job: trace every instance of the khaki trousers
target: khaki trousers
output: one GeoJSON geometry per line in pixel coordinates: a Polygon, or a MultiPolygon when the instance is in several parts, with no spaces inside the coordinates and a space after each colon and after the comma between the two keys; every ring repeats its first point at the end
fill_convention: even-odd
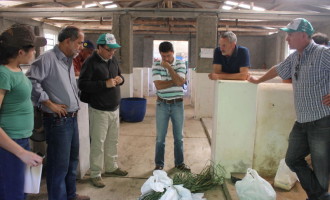
{"type": "Polygon", "coordinates": [[[90,177],[93,178],[100,176],[103,170],[103,166],[106,172],[112,172],[118,168],[117,161],[117,150],[119,130],[119,110],[113,111],[103,111],[99,110],[89,107],[90,131],[91,140],[90,161],[90,165],[91,173],[90,177]]]}

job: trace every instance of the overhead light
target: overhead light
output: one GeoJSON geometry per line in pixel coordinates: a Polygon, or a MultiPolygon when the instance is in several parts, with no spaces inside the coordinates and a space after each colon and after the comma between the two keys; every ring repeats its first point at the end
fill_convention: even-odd
{"type": "Polygon", "coordinates": [[[110,5],[104,7],[106,8],[115,8],[119,7],[115,4],[110,5]]]}
{"type": "Polygon", "coordinates": [[[101,5],[113,3],[113,1],[102,1],[98,3],[102,4],[101,5]]]}
{"type": "Polygon", "coordinates": [[[240,4],[237,6],[243,8],[247,9],[251,9],[251,6],[247,4],[240,4]]]}
{"type": "Polygon", "coordinates": [[[0,7],[10,7],[20,5],[20,4],[24,4],[26,2],[22,1],[6,1],[0,0],[0,7]]]}
{"type": "Polygon", "coordinates": [[[237,2],[229,1],[225,1],[225,4],[235,6],[239,5],[238,4],[237,2]]]}
{"type": "Polygon", "coordinates": [[[253,7],[252,10],[259,11],[265,11],[265,8],[259,7],[253,7]]]}
{"type": "MultiPolygon", "coordinates": [[[[235,1],[225,1],[224,3],[231,6],[235,6],[246,9],[251,9],[251,6],[247,4],[234,2],[235,1]]],[[[261,7],[258,7],[254,6],[253,5],[252,10],[259,11],[265,11],[265,9],[261,7]]]]}
{"type": "MultiPolygon", "coordinates": [[[[96,4],[87,4],[86,3],[85,8],[95,7],[98,5],[96,4]]],[[[76,6],[75,8],[82,8],[81,4],[80,6],[76,6]]]]}
{"type": "Polygon", "coordinates": [[[231,10],[232,8],[233,7],[229,6],[224,5],[223,7],[222,5],[222,9],[227,10],[231,10]]]}

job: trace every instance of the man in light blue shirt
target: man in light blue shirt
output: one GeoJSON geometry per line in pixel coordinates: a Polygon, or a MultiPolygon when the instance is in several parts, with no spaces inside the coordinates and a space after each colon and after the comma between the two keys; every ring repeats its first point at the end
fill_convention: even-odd
{"type": "Polygon", "coordinates": [[[289,137],[289,144],[285,160],[290,169],[296,173],[302,186],[306,192],[309,200],[330,200],[330,196],[328,192],[329,183],[330,143],[330,49],[314,43],[311,37],[314,31],[312,26],[306,19],[298,18],[289,23],[285,28],[280,29],[288,33],[287,39],[290,49],[296,49],[296,51],[290,55],[281,63],[273,67],[260,78],[249,77],[248,81],[255,83],[263,82],[273,78],[278,75],[284,79],[292,78],[292,82],[294,94],[295,107],[297,118],[289,137]],[[313,170],[309,167],[304,158],[310,153],[311,155],[313,170]]]}
{"type": "Polygon", "coordinates": [[[31,67],[27,74],[33,85],[32,94],[33,101],[36,105],[40,105],[43,112],[44,129],[47,135],[47,180],[48,200],[90,200],[89,196],[76,195],[76,180],[79,150],[79,137],[77,121],[77,113],[79,108],[77,88],[73,64],[73,57],[76,56],[83,47],[84,35],[81,30],[73,26],[68,26],[60,31],[58,38],[59,44],[52,49],[39,56],[36,61],[32,63],[31,67]]]}

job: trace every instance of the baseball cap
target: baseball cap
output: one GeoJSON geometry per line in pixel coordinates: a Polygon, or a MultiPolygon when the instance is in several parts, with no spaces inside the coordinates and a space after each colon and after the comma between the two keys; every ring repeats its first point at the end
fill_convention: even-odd
{"type": "Polygon", "coordinates": [[[291,33],[292,32],[304,32],[311,36],[314,32],[314,30],[310,22],[307,20],[303,18],[297,18],[292,21],[285,27],[284,28],[280,28],[280,30],[291,33]]]}
{"type": "Polygon", "coordinates": [[[41,47],[46,45],[47,44],[47,40],[43,37],[35,36],[30,26],[21,24],[15,24],[8,29],[3,32],[0,36],[0,42],[6,45],[15,47],[20,48],[31,45],[35,47],[41,47]]]}
{"type": "Polygon", "coordinates": [[[116,40],[113,34],[107,33],[103,34],[101,34],[98,39],[97,42],[97,44],[104,44],[108,46],[110,48],[118,48],[122,47],[120,45],[116,43],[116,40]]]}
{"type": "Polygon", "coordinates": [[[87,40],[83,42],[83,47],[86,48],[94,50],[95,48],[92,42],[88,40],[87,40]]]}

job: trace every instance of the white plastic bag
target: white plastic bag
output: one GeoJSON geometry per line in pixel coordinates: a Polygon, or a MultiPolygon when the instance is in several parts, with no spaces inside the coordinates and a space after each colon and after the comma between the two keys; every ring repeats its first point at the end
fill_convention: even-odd
{"type": "Polygon", "coordinates": [[[140,198],[144,198],[142,197],[153,191],[159,192],[163,192],[166,188],[166,192],[161,196],[160,200],[205,200],[207,199],[203,198],[204,193],[198,193],[194,194],[190,192],[190,190],[183,187],[183,185],[173,185],[173,181],[172,179],[168,177],[166,172],[161,170],[154,170],[153,175],[145,182],[141,188],[141,192],[142,194],[140,198]]]}
{"type": "Polygon", "coordinates": [[[153,176],[149,177],[149,179],[145,182],[141,188],[141,191],[142,195],[146,194],[152,191],[161,192],[163,192],[165,187],[173,185],[173,180],[168,177],[166,172],[161,170],[154,170],[153,172],[153,176]]]}
{"type": "Polygon", "coordinates": [[[275,178],[274,182],[274,186],[288,191],[292,188],[298,179],[296,173],[292,172],[290,169],[286,164],[284,159],[283,158],[280,162],[275,178]]]}
{"type": "Polygon", "coordinates": [[[237,181],[235,185],[236,189],[236,191],[240,200],[276,200],[276,193],[270,183],[269,183],[257,174],[256,170],[255,170],[248,168],[247,171],[246,175],[241,181],[237,181]]]}

